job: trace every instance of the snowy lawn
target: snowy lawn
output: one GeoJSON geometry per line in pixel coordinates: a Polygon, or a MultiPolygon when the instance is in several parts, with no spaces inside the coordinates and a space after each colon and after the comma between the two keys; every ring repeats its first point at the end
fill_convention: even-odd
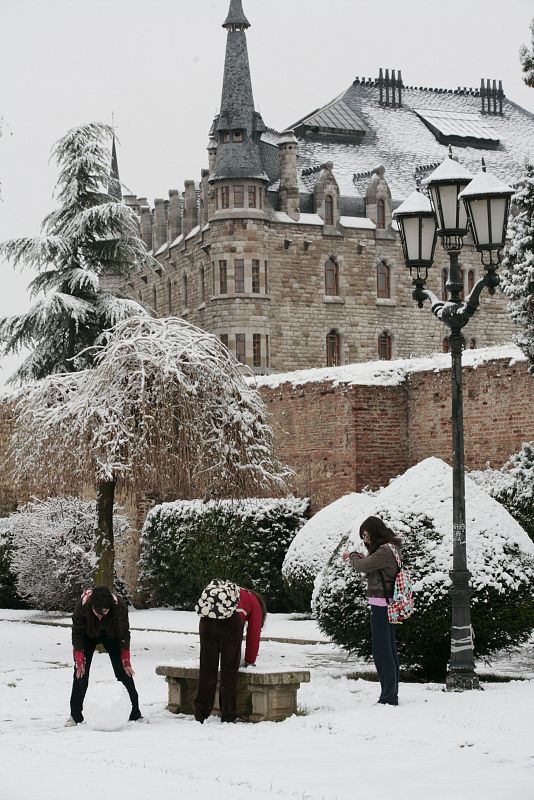
{"type": "MultiPolygon", "coordinates": [[[[376,706],[377,683],[349,679],[346,674],[366,666],[347,658],[330,643],[303,645],[266,641],[261,644],[258,666],[310,668],[313,680],[299,690],[300,715],[279,723],[223,725],[213,717],[202,727],[190,717],[172,715],[165,710],[167,686],[154,672],[156,664],[198,658],[198,637],[186,634],[144,631],[132,633],[132,658],[143,712],[147,723],[130,723],[123,731],[108,733],[89,730],[86,725],[64,729],[71,683],[70,629],[23,623],[25,619],[46,617],[40,612],[1,612],[0,633],[2,642],[0,665],[0,797],[4,800],[86,800],[101,795],[128,800],[187,798],[246,800],[278,797],[302,800],[364,800],[389,795],[412,800],[450,800],[451,796],[464,800],[531,800],[534,794],[534,680],[485,685],[485,691],[449,695],[436,685],[401,684],[399,708],[376,706]]],[[[196,616],[182,612],[153,610],[131,612],[132,628],[195,629],[196,616]]],[[[322,638],[312,620],[294,621],[283,615],[271,615],[265,635],[309,639],[322,638]]],[[[495,660],[492,670],[534,676],[534,649],[531,642],[517,657],[495,660]]],[[[95,654],[90,685],[113,680],[108,656],[95,654]]]]}

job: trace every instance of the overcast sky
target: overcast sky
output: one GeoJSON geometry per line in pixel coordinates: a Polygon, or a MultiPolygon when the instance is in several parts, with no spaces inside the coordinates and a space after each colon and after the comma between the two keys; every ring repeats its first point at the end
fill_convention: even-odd
{"type": "MultiPolygon", "coordinates": [[[[52,144],[70,128],[85,121],[110,121],[114,112],[120,145],[119,166],[122,179],[137,196],[167,197],[168,188],[183,188],[184,178],[198,179],[207,162],[208,131],[220,100],[226,36],[222,26],[230,2],[226,0],[0,0],[0,115],[5,123],[0,145],[0,239],[38,234],[42,218],[54,207],[52,193],[57,171],[47,162],[52,144]]],[[[330,100],[350,85],[355,76],[377,77],[379,66],[401,70],[405,84],[435,87],[479,86],[481,77],[502,80],[505,94],[534,113],[534,91],[523,85],[518,56],[519,46],[531,43],[529,25],[534,9],[532,0],[392,0],[362,3],[350,0],[243,0],[243,8],[252,26],[247,33],[255,102],[267,125],[280,130],[330,100]]],[[[16,313],[29,307],[25,287],[31,275],[18,275],[3,264],[0,316],[16,313]]],[[[6,360],[3,373],[14,365],[6,360]]]]}

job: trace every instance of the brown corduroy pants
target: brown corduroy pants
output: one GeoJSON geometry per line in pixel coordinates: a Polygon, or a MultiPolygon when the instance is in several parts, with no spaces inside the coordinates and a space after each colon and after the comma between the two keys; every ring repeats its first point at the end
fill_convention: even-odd
{"type": "Polygon", "coordinates": [[[220,671],[221,675],[219,697],[222,722],[233,722],[236,718],[236,686],[241,654],[241,647],[243,632],[243,622],[239,612],[234,612],[232,616],[226,619],[213,619],[202,617],[199,624],[200,650],[200,666],[197,696],[194,703],[195,718],[199,721],[203,721],[210,715],[213,708],[220,660],[220,671]]]}

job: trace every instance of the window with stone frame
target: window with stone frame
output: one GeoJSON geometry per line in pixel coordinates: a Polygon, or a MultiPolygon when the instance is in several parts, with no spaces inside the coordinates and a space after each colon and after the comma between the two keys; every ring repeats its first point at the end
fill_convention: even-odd
{"type": "Polygon", "coordinates": [[[228,209],[230,204],[229,199],[229,187],[227,186],[222,186],[220,192],[221,190],[221,208],[224,209],[228,209]]]}
{"type": "Polygon", "coordinates": [[[470,270],[468,271],[467,282],[467,290],[468,294],[473,290],[475,283],[475,272],[474,270],[470,270]]]}
{"type": "Polygon", "coordinates": [[[254,333],[253,336],[253,367],[261,367],[261,335],[254,333]]]}
{"type": "Polygon", "coordinates": [[[443,353],[448,353],[450,348],[449,343],[449,339],[447,336],[443,338],[442,347],[443,353]]]}
{"type": "Polygon", "coordinates": [[[245,333],[237,333],[236,336],[236,357],[237,361],[243,364],[246,364],[246,354],[245,333]]]}
{"type": "Polygon", "coordinates": [[[333,257],[329,257],[325,263],[325,294],[328,296],[339,296],[339,269],[336,261],[333,257]]]}
{"type": "Polygon", "coordinates": [[[441,271],[441,300],[447,300],[448,298],[447,284],[448,280],[448,269],[444,268],[441,271]]]}
{"type": "Polygon", "coordinates": [[[221,132],[221,139],[222,143],[229,143],[230,141],[230,132],[227,130],[225,130],[221,132]]]}
{"type": "Polygon", "coordinates": [[[377,229],[385,229],[385,203],[383,199],[379,199],[376,206],[377,212],[377,229]]]}
{"type": "Polygon", "coordinates": [[[244,185],[234,185],[233,189],[234,201],[234,208],[244,208],[244,185]]]}
{"type": "Polygon", "coordinates": [[[221,334],[220,336],[220,340],[223,345],[228,349],[229,342],[229,338],[228,334],[221,334]]]}
{"type": "Polygon", "coordinates": [[[243,142],[244,138],[244,133],[242,129],[237,129],[232,131],[232,141],[235,143],[239,143],[243,142]]]}
{"type": "Polygon", "coordinates": [[[266,335],[265,340],[265,364],[266,368],[270,368],[270,339],[269,335],[266,335]]]}
{"type": "Polygon", "coordinates": [[[244,293],[245,289],[245,281],[244,260],[240,259],[236,259],[234,262],[234,279],[235,293],[244,293]]]}
{"type": "Polygon", "coordinates": [[[325,197],[325,214],[324,223],[327,225],[334,225],[334,220],[333,201],[332,196],[327,194],[325,197]]]}
{"type": "Polygon", "coordinates": [[[260,261],[257,259],[253,259],[252,262],[251,276],[252,278],[252,293],[260,293],[260,261]]]}
{"type": "Polygon", "coordinates": [[[380,261],[377,265],[377,298],[391,298],[390,272],[390,268],[384,261],[380,261]]]}
{"type": "Polygon", "coordinates": [[[469,349],[476,349],[477,347],[477,343],[476,338],[471,338],[469,342],[469,349]]]}
{"type": "Polygon", "coordinates": [[[172,313],[172,283],[170,277],[167,282],[167,308],[169,317],[172,313]]]}
{"type": "Polygon", "coordinates": [[[257,204],[257,188],[254,186],[248,186],[248,208],[256,208],[257,204]]]}
{"type": "Polygon", "coordinates": [[[227,294],[227,260],[219,260],[219,294],[227,294]]]}
{"type": "Polygon", "coordinates": [[[338,366],[340,363],[340,336],[334,329],[327,334],[326,340],[326,344],[327,366],[338,366]]]}
{"type": "Polygon", "coordinates": [[[378,356],[380,360],[391,360],[392,356],[392,339],[389,333],[384,331],[379,335],[378,340],[378,356]]]}
{"type": "Polygon", "coordinates": [[[202,304],[205,300],[205,269],[202,265],[199,272],[199,291],[200,301],[202,304]]]}
{"type": "Polygon", "coordinates": [[[186,274],[184,273],[182,280],[183,292],[183,305],[186,309],[188,306],[188,279],[186,274]]]}

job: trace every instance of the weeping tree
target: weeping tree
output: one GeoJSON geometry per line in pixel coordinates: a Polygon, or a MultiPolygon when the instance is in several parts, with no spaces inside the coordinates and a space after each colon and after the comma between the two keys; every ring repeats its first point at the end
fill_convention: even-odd
{"type": "Polygon", "coordinates": [[[273,457],[273,433],[266,420],[266,408],[258,393],[247,382],[241,367],[218,338],[176,318],[156,319],[138,317],[120,322],[109,332],[106,344],[93,353],[93,369],[74,373],[54,374],[26,388],[15,409],[16,422],[8,456],[15,479],[32,475],[38,485],[54,492],[79,490],[94,482],[97,493],[97,548],[98,564],[95,581],[112,586],[114,558],[113,533],[113,504],[116,488],[121,484],[133,492],[152,492],[161,497],[206,498],[256,496],[285,492],[290,472],[273,457]]]}
{"type": "Polygon", "coordinates": [[[110,125],[91,123],[74,128],[55,144],[51,157],[56,161],[59,171],[55,192],[58,207],[43,220],[41,236],[9,240],[0,245],[0,255],[15,267],[26,267],[37,273],[28,286],[34,304],[26,313],[0,319],[0,344],[4,356],[28,347],[31,352],[11,378],[12,382],[24,383],[57,372],[75,372],[90,366],[95,355],[91,348],[107,330],[118,322],[133,315],[149,314],[142,305],[108,289],[103,285],[107,276],[125,276],[135,267],[152,260],[138,232],[138,222],[135,212],[122,202],[117,169],[111,172],[113,132],[110,125]]]}

